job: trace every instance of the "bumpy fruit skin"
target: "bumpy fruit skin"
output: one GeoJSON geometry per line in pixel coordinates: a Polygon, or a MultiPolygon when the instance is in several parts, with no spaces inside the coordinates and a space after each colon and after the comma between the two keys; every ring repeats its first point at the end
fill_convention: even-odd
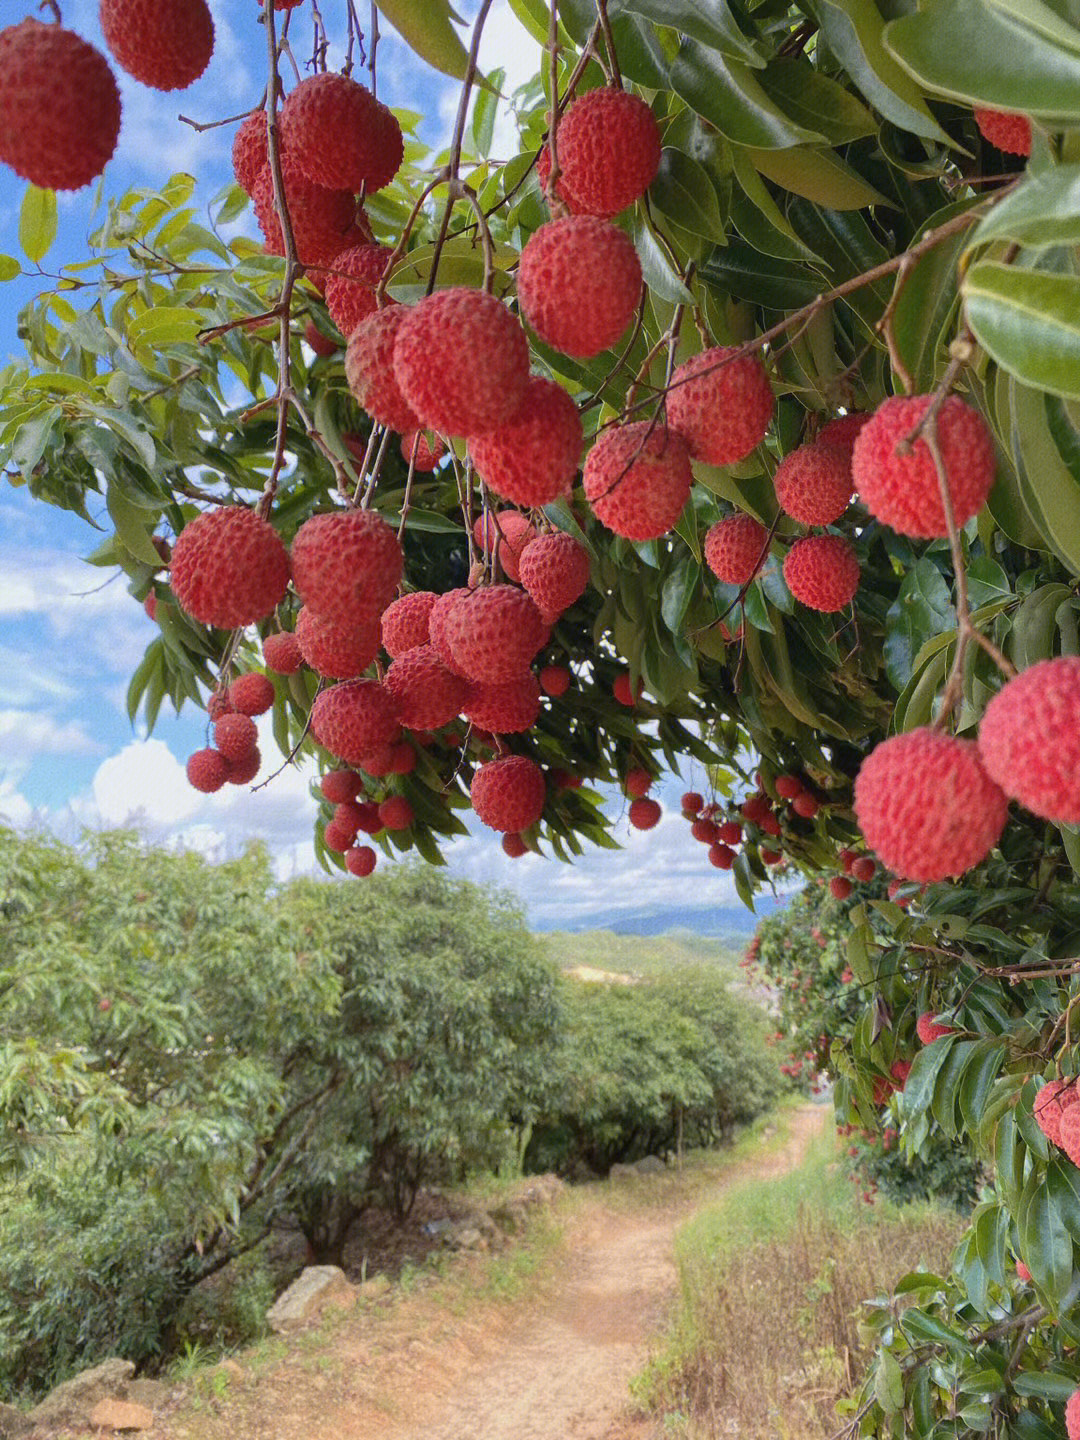
{"type": "Polygon", "coordinates": [[[295,636],[305,663],[322,677],[332,679],[350,679],[361,675],[375,659],[379,647],[380,635],[379,622],[367,619],[344,626],[332,622],[305,604],[297,616],[295,636]]]}
{"type": "Polygon", "coordinates": [[[468,698],[468,682],[444,666],[433,646],[426,644],[409,649],[392,663],[387,671],[383,682],[385,687],[395,698],[401,723],[410,730],[437,730],[460,714],[468,698]]]}
{"type": "Polygon", "coordinates": [[[653,779],[647,770],[640,769],[633,769],[627,772],[624,781],[624,789],[626,794],[633,799],[644,797],[652,787],[653,779]]]}
{"type": "Polygon", "coordinates": [[[870,857],[865,856],[856,858],[852,863],[850,873],[858,881],[866,883],[874,878],[877,868],[874,860],[870,857]]]}
{"type": "Polygon", "coordinates": [[[523,756],[511,755],[483,764],[474,774],[470,792],[473,809],[482,822],[497,831],[519,833],[530,828],[540,820],[546,799],[546,783],[543,774],[534,762],[523,756]]]}
{"type": "Polygon", "coordinates": [[[607,221],[590,216],[569,216],[546,223],[530,237],[522,252],[518,271],[517,292],[522,315],[541,340],[560,352],[578,358],[590,358],[612,347],[631,323],[641,297],[643,280],[640,262],[630,237],[607,221]]]}
{"type": "Polygon", "coordinates": [[[376,852],[372,847],[366,846],[352,847],[345,851],[344,856],[345,867],[352,875],[362,878],[369,876],[375,870],[377,859],[376,852]]]}
{"type": "Polygon", "coordinates": [[[192,787],[203,793],[213,793],[221,789],[228,777],[228,762],[218,749],[206,748],[196,752],[190,756],[186,764],[186,772],[187,778],[192,787]]]}
{"type": "Polygon", "coordinates": [[[838,901],[843,901],[849,898],[854,888],[851,880],[844,876],[833,876],[829,882],[829,887],[832,897],[838,901]]]}
{"type": "Polygon", "coordinates": [[[580,462],[583,445],[583,426],[576,406],[563,387],[544,377],[529,376],[522,404],[509,422],[482,435],[472,437],[468,449],[476,470],[492,491],[512,503],[528,507],[540,507],[570,493],[580,462]]]}
{"type": "Polygon", "coordinates": [[[400,733],[394,697],[375,680],[355,679],[342,682],[316,696],[311,711],[311,727],[316,739],[333,755],[351,765],[363,765],[364,760],[382,746],[392,744],[400,733]]]}
{"type": "Polygon", "coordinates": [[[536,722],[540,707],[540,683],[530,670],[509,681],[496,684],[479,682],[474,685],[464,706],[463,714],[475,726],[484,731],[497,735],[526,732],[536,722]]]}
{"type": "Polygon", "coordinates": [[[863,762],[854,785],[854,808],[861,832],[886,866],[902,878],[927,883],[961,875],[983,860],[1000,838],[1007,818],[1007,797],[983,770],[976,744],[922,727],[882,741],[863,762]]]}
{"type": "Polygon", "coordinates": [[[982,762],[989,776],[1011,797],[1035,814],[1059,824],[1080,824],[1080,658],[1065,656],[1037,662],[1008,682],[986,707],[979,729],[978,744],[982,762]]]}
{"type": "Polygon", "coordinates": [[[461,674],[461,669],[454,660],[449,640],[446,633],[446,625],[452,611],[461,598],[468,595],[470,591],[465,587],[460,587],[437,597],[430,610],[428,619],[429,639],[445,665],[456,673],[461,674]]]}
{"type": "Polygon", "coordinates": [[[710,846],[707,853],[710,864],[722,870],[729,870],[733,867],[736,857],[736,852],[727,845],[718,841],[710,846]]]}
{"type": "Polygon", "coordinates": [[[327,771],[320,780],[320,789],[325,798],[335,805],[347,804],[355,800],[362,787],[361,778],[353,771],[348,769],[327,771]]]}
{"type": "Polygon", "coordinates": [[[526,546],[537,538],[537,532],[525,515],[513,510],[502,510],[494,514],[486,513],[476,518],[473,529],[475,543],[486,556],[490,555],[493,544],[497,545],[499,563],[508,579],[515,582],[520,581],[520,558],[526,546]]]}
{"type": "Polygon", "coordinates": [[[569,688],[571,681],[570,671],[564,666],[552,665],[541,668],[538,678],[543,693],[553,698],[558,698],[565,694],[569,688]]]}
{"type": "Polygon", "coordinates": [[[325,300],[331,317],[343,335],[348,338],[360,322],[376,310],[375,289],[379,283],[391,252],[386,246],[372,243],[356,245],[343,250],[334,257],[325,280],[325,300]]]}
{"type": "Polygon", "coordinates": [[[401,437],[401,454],[407,464],[412,464],[415,470],[421,473],[430,473],[435,470],[447,453],[447,448],[441,438],[435,437],[434,445],[423,430],[408,431],[401,437]]]}
{"type": "Polygon", "coordinates": [[[1053,1080],[1043,1087],[1037,1094],[1033,1103],[1033,1112],[1036,1123],[1049,1140],[1056,1145],[1061,1144],[1061,1122],[1065,1111],[1076,1105],[1080,1097],[1075,1081],[1053,1080]]]}
{"type": "Polygon", "coordinates": [[[290,574],[289,555],[273,527],[251,510],[236,505],[205,512],[187,525],[176,540],[171,559],[170,585],[179,605],[200,623],[227,629],[241,628],[269,616],[285,596],[290,574]]]}
{"type": "Polygon", "coordinates": [[[556,532],[534,539],[521,550],[519,565],[521,582],[545,618],[554,618],[561,614],[582,595],[588,583],[590,571],[589,555],[585,548],[565,532],[556,532]]]}
{"type": "Polygon", "coordinates": [[[406,829],[412,824],[414,817],[414,812],[412,804],[406,797],[398,795],[389,797],[378,806],[378,817],[385,829],[396,831],[406,829]]]}
{"type": "Polygon", "coordinates": [[[457,668],[472,680],[493,683],[505,683],[521,675],[547,637],[548,628],[530,597],[512,585],[491,585],[468,593],[455,604],[446,619],[445,635],[457,668]]]}
{"type": "Polygon", "coordinates": [[[58,190],[78,190],[101,174],[115,149],[120,129],[121,102],[117,84],[105,56],[72,31],[30,18],[0,31],[0,159],[24,179],[40,187],[58,190]]]}
{"type": "Polygon", "coordinates": [[[432,609],[438,597],[431,591],[420,591],[404,595],[392,602],[383,612],[381,622],[383,647],[393,660],[412,649],[429,643],[429,620],[432,609]]]}
{"type": "Polygon", "coordinates": [[[292,543],[293,582],[305,604],[321,615],[344,627],[378,619],[392,598],[402,575],[403,555],[395,532],[375,511],[347,510],[313,516],[300,527],[292,543]]]}
{"type": "Polygon", "coordinates": [[[406,307],[394,304],[378,311],[359,323],[350,336],[345,359],[345,372],[349,388],[358,402],[372,418],[392,430],[402,432],[417,429],[419,420],[400,389],[395,374],[393,358],[398,332],[408,313],[406,307]]]}
{"type": "Polygon", "coordinates": [[[706,562],[717,578],[724,583],[741,586],[747,584],[758,571],[767,553],[768,532],[756,519],[742,512],[737,512],[712,525],[706,535],[704,549],[706,562]]]}
{"type": "Polygon", "coordinates": [[[607,219],[636,202],[646,191],[657,173],[661,156],[660,132],[656,119],[646,103],[630,92],[606,87],[588,92],[574,101],[560,121],[557,134],[558,156],[574,211],[607,219]]]}
{"type": "MultiPolygon", "coordinates": [[[[287,157],[283,162],[283,184],[298,257],[305,266],[326,265],[349,241],[355,214],[355,201],[351,192],[330,189],[314,184],[287,157]]],[[[276,209],[271,168],[268,162],[256,178],[252,192],[253,208],[268,254],[285,255],[285,243],[276,209]]]]}
{"type": "Polygon", "coordinates": [[[803,793],[804,788],[801,781],[796,775],[782,774],[775,779],[774,790],[779,797],[790,800],[794,800],[803,793]]]}
{"type": "Polygon", "coordinates": [[[693,839],[703,844],[711,845],[720,842],[720,835],[719,828],[714,820],[706,816],[700,816],[692,822],[690,833],[693,839]]]}
{"type": "Polygon", "coordinates": [[[975,107],[973,113],[978,128],[983,137],[1000,150],[1006,153],[1026,157],[1030,156],[1032,140],[1031,122],[1026,115],[1011,112],[975,107]]]}
{"type": "Polygon", "coordinates": [[[231,153],[233,172],[238,184],[249,196],[253,194],[256,182],[268,162],[267,117],[263,108],[250,113],[241,123],[234,136],[231,153]]]}
{"type": "Polygon", "coordinates": [[[100,21],[105,41],[114,59],[126,72],[145,85],[164,91],[184,89],[202,75],[210,61],[214,46],[214,24],[206,0],[100,0],[100,21]]]}
{"type": "Polygon", "coordinates": [[[1068,1399],[1065,1409],[1065,1415],[1068,1440],[1080,1440],[1080,1390],[1076,1390],[1068,1399]]]}
{"type": "Polygon", "coordinates": [[[415,306],[407,308],[397,328],[392,364],[399,389],[419,420],[407,429],[426,427],[452,435],[474,436],[510,422],[526,397],[529,374],[529,351],[526,335],[518,319],[492,295],[463,287],[453,287],[428,295],[415,306]]]}
{"type": "Polygon", "coordinates": [[[827,614],[842,610],[853,598],[858,588],[860,577],[860,568],[854,549],[848,540],[841,536],[826,534],[806,537],[795,542],[785,558],[783,566],[784,579],[795,599],[810,608],[827,614]]]}
{"type": "Polygon", "coordinates": [[[850,412],[845,415],[837,417],[827,422],[817,434],[817,443],[834,446],[842,450],[850,463],[855,440],[863,427],[871,418],[869,414],[862,412],[850,412]]]}
{"type": "Polygon", "coordinates": [[[256,777],[261,766],[261,755],[257,746],[253,746],[246,754],[238,759],[228,761],[228,769],[227,782],[234,785],[243,785],[248,783],[256,777]]]}
{"type": "Polygon", "coordinates": [[[762,362],[755,354],[739,355],[736,347],[712,347],[690,358],[675,370],[667,397],[667,424],[683,436],[694,459],[715,465],[728,465],[748,456],[764,438],[775,410],[775,399],[762,362]]]}
{"type": "Polygon", "coordinates": [[[956,1027],[938,1023],[929,1012],[918,1015],[916,1026],[916,1033],[921,1042],[925,1045],[931,1044],[936,1040],[946,1035],[955,1033],[956,1027]]]}
{"type": "Polygon", "coordinates": [[[635,829],[644,830],[649,830],[653,828],[659,823],[662,813],[661,804],[650,798],[645,797],[632,800],[628,810],[628,817],[630,825],[635,829]]]}
{"type": "Polygon", "coordinates": [[[518,834],[508,833],[503,836],[501,844],[505,854],[511,858],[519,858],[526,854],[528,848],[524,842],[518,834]]]}
{"type": "Polygon", "coordinates": [[[228,685],[227,698],[234,711],[253,717],[263,714],[270,710],[274,703],[275,693],[273,682],[260,672],[250,672],[239,677],[228,685]]]}
{"type": "Polygon", "coordinates": [[[645,420],[607,430],[594,445],[585,462],[583,477],[585,493],[597,518],[614,533],[632,540],[649,540],[665,534],[676,524],[689,498],[693,480],[687,448],[682,438],[662,425],[645,420]]]}
{"type": "Polygon", "coordinates": [[[227,761],[241,761],[251,753],[257,742],[257,729],[253,719],[246,715],[234,713],[229,713],[222,716],[214,722],[214,738],[217,748],[227,761]]]}
{"type": "Polygon", "coordinates": [[[282,632],[269,635],[263,641],[263,660],[267,668],[275,673],[288,675],[297,673],[303,665],[303,656],[295,636],[290,632],[282,632]]]}
{"type": "Polygon", "coordinates": [[[777,500],[784,512],[802,524],[814,526],[830,525],[842,515],[850,503],[852,488],[850,461],[840,446],[818,443],[801,445],[787,455],[779,465],[774,477],[774,486],[777,500]]]}
{"type": "Polygon", "coordinates": [[[282,130],[290,155],[314,184],[355,192],[364,187],[369,194],[390,183],[403,160],[403,135],[395,116],[364,87],[343,74],[327,72],[302,80],[285,100],[281,113],[282,130]]]}
{"type": "Polygon", "coordinates": [[[1074,1105],[1064,1109],[1060,1120],[1060,1145],[1075,1166],[1080,1166],[1080,1108],[1074,1105]]]}
{"type": "Polygon", "coordinates": [[[685,792],[681,798],[680,806],[685,815],[695,816],[704,808],[704,796],[698,792],[685,792]]]}
{"type": "MultiPolygon", "coordinates": [[[[852,462],[853,479],[861,501],[875,518],[902,534],[918,538],[946,537],[947,529],[935,463],[923,435],[917,439],[908,454],[897,454],[897,446],[903,443],[927,413],[931,396],[892,397],[884,401],[860,432],[855,443],[852,462]]],[[[992,437],[981,416],[956,395],[949,395],[937,415],[937,433],[957,526],[963,526],[984,504],[995,479],[995,455],[992,437]]]]}

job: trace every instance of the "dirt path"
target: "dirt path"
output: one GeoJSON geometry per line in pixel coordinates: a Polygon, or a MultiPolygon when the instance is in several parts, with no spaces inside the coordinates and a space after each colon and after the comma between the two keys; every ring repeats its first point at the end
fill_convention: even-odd
{"type": "Polygon", "coordinates": [[[650,1342],[662,1328],[677,1280],[672,1250],[673,1235],[680,1222],[723,1189],[750,1176],[769,1177],[795,1167],[823,1125],[824,1108],[808,1106],[792,1114],[788,1144],[768,1155],[750,1156],[724,1173],[719,1185],[658,1209],[588,1200],[571,1222],[546,1276],[515,1302],[484,1301],[456,1315],[433,1296],[418,1293],[381,1312],[345,1321],[305,1354],[298,1348],[261,1375],[232,1374],[227,1395],[211,1400],[195,1415],[186,1405],[152,1433],[161,1440],[426,1440],[651,1440],[651,1428],[628,1417],[628,1381],[648,1358],[650,1342]]]}

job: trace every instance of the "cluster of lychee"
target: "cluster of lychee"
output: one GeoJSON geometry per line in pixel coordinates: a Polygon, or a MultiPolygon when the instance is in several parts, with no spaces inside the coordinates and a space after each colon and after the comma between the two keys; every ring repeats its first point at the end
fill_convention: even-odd
{"type": "Polygon", "coordinates": [[[274,683],[266,676],[254,670],[237,677],[219,694],[212,698],[210,712],[214,744],[196,752],[188,759],[186,769],[188,780],[194,788],[205,793],[217,792],[226,782],[238,785],[250,783],[258,774],[261,762],[255,718],[271,709],[275,699],[274,683]]]}
{"type": "Polygon", "coordinates": [[[697,841],[707,846],[709,863],[722,870],[731,870],[737,857],[737,847],[745,841],[756,846],[759,858],[766,866],[778,866],[786,859],[783,850],[765,841],[781,841],[793,816],[812,821],[825,803],[801,778],[793,774],[780,774],[771,783],[772,795],[766,788],[763,778],[758,774],[758,789],[736,804],[726,807],[715,801],[706,802],[699,792],[687,792],[681,799],[682,816],[691,822],[691,835],[697,841]]]}

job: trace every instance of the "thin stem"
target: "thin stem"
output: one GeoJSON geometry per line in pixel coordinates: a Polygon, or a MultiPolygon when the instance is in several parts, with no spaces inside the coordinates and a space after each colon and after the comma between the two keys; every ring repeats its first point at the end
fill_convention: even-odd
{"type": "Polygon", "coordinates": [[[558,0],[551,0],[548,45],[550,80],[549,126],[547,144],[550,162],[550,168],[546,188],[546,198],[552,214],[561,213],[561,205],[556,194],[557,181],[562,176],[558,153],[557,136],[559,111],[558,84],[559,48],[558,37],[558,0]]]}
{"type": "Polygon", "coordinates": [[[607,0],[595,0],[599,24],[604,38],[613,85],[622,88],[622,79],[610,21],[607,11],[607,0]]]}
{"type": "Polygon", "coordinates": [[[371,0],[368,42],[368,62],[367,66],[370,76],[370,87],[372,95],[377,97],[376,54],[380,36],[378,11],[376,2],[371,0]]]}

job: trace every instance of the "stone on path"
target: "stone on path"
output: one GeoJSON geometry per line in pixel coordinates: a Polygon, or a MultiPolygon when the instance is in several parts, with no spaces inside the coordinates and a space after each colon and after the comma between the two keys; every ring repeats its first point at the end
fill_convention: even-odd
{"type": "Polygon", "coordinates": [[[150,1429],[154,1422],[153,1412],[145,1406],[128,1401],[108,1397],[98,1402],[91,1411],[89,1417],[90,1425],[99,1429],[114,1432],[136,1431],[150,1429]]]}
{"type": "Polygon", "coordinates": [[[312,1266],[304,1269],[301,1274],[278,1299],[267,1313],[267,1323],[275,1333],[285,1333],[296,1330],[313,1318],[325,1304],[343,1305],[349,1302],[357,1294],[341,1269],[335,1266],[312,1266]]]}

